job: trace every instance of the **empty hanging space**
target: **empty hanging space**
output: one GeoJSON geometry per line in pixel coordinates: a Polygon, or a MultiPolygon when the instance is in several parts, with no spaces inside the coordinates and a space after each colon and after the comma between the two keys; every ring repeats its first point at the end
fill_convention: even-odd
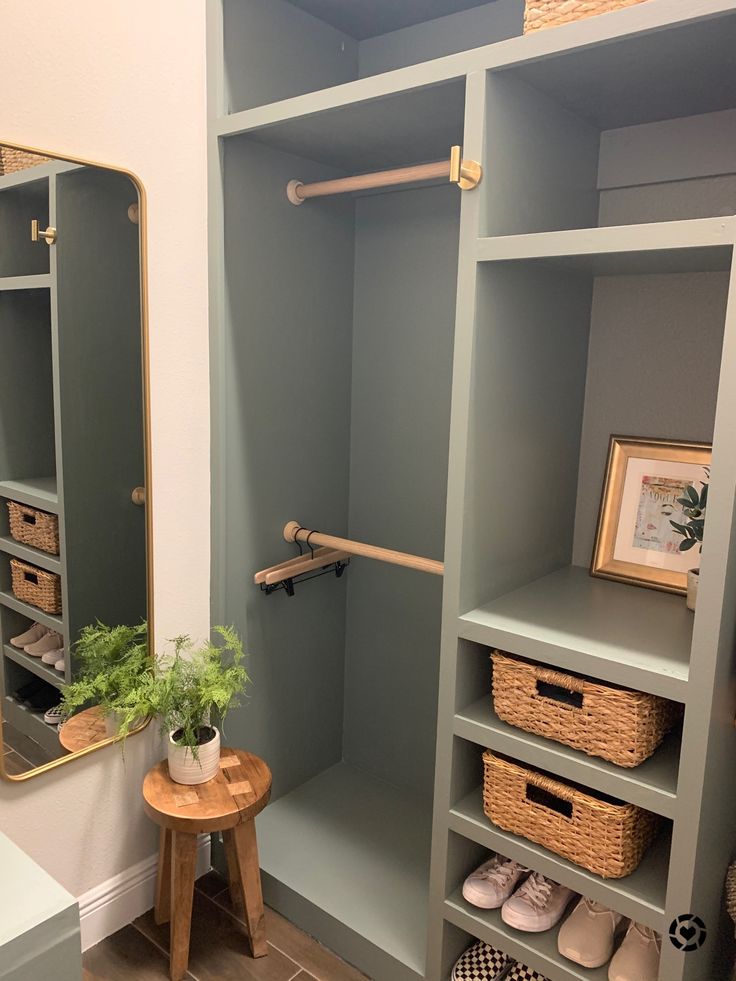
{"type": "Polygon", "coordinates": [[[31,236],[31,221],[37,220],[41,229],[47,229],[49,214],[49,182],[47,177],[31,182],[21,182],[21,175],[11,174],[0,178],[0,226],[4,230],[0,248],[0,290],[7,288],[18,288],[23,283],[13,283],[16,277],[35,277],[49,273],[49,248],[43,239],[33,242],[31,236]]]}
{"type": "Polygon", "coordinates": [[[450,147],[463,144],[464,84],[454,82],[229,136],[223,143],[227,326],[220,339],[225,441],[221,448],[223,608],[246,638],[259,694],[227,721],[228,738],[264,756],[274,772],[274,800],[259,818],[259,842],[267,901],[374,977],[411,981],[424,976],[451,382],[461,195],[467,193],[450,181],[450,147]],[[297,557],[297,539],[312,573],[310,546],[351,559],[344,573],[295,582],[292,597],[284,589],[266,596],[252,580],[257,572],[297,557]],[[443,174],[354,191],[333,187],[324,195],[291,201],[286,188],[442,161],[443,174]],[[363,544],[402,553],[416,568],[398,565],[363,544]]]}
{"type": "Polygon", "coordinates": [[[367,4],[345,3],[340,0],[225,0],[223,7],[224,66],[231,114],[350,82],[499,41],[522,33],[524,2],[520,0],[437,0],[428,4],[419,0],[398,4],[390,0],[367,4]]]}

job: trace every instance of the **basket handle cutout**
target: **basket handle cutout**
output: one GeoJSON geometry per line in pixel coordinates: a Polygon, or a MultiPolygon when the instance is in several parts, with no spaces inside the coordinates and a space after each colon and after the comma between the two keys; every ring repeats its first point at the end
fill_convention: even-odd
{"type": "Polygon", "coordinates": [[[31,525],[36,525],[36,516],[32,514],[27,513],[23,513],[22,517],[24,522],[31,525]]]}
{"type": "Polygon", "coordinates": [[[34,584],[34,585],[38,585],[38,576],[34,573],[24,571],[23,575],[25,580],[34,584]]]}
{"type": "Polygon", "coordinates": [[[583,707],[583,692],[570,689],[562,685],[539,679],[536,682],[536,690],[539,697],[559,702],[569,707],[579,709],[583,707]]]}
{"type": "Polygon", "coordinates": [[[546,789],[538,786],[532,783],[527,783],[526,788],[526,799],[533,803],[554,811],[569,819],[573,817],[573,805],[571,801],[565,800],[557,796],[546,789]]]}

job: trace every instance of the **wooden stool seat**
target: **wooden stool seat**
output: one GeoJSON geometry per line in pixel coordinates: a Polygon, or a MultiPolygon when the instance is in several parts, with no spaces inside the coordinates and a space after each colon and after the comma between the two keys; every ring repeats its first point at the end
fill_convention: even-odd
{"type": "Polygon", "coordinates": [[[192,786],[177,784],[169,777],[167,760],[162,761],[149,771],[143,782],[144,809],[147,815],[161,827],[155,910],[156,923],[171,922],[170,976],[173,981],[181,981],[187,971],[198,833],[222,832],[228,865],[230,892],[234,907],[243,918],[247,926],[252,956],[266,956],[267,949],[256,835],[254,818],[269,803],[271,787],[271,773],[265,762],[253,755],[238,749],[222,748],[218,775],[208,782],[192,786]]]}

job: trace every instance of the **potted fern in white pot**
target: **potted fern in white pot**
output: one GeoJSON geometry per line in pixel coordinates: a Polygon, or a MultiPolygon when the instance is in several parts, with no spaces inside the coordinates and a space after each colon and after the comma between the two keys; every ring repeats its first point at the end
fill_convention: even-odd
{"type": "MultiPolygon", "coordinates": [[[[686,496],[678,498],[678,502],[682,507],[684,515],[687,519],[686,523],[679,523],[670,519],[671,524],[677,533],[683,537],[679,545],[679,552],[685,552],[697,547],[700,554],[702,550],[709,483],[709,470],[706,468],[705,472],[708,480],[702,481],[700,491],[690,484],[686,489],[686,496]]],[[[688,570],[687,576],[687,595],[686,604],[689,610],[695,611],[699,585],[700,567],[688,570]]]]}

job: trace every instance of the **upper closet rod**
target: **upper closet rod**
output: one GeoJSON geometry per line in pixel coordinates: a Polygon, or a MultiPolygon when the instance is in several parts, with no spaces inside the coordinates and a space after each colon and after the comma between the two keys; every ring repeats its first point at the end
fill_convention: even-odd
{"type": "Polygon", "coordinates": [[[300,205],[310,198],[410,183],[439,178],[447,178],[464,190],[474,189],[479,183],[482,177],[482,166],[476,161],[462,159],[462,151],[460,146],[452,146],[448,160],[349,177],[307,184],[292,179],[287,185],[286,193],[290,202],[295,205],[300,205]]]}
{"type": "Polygon", "coordinates": [[[337,537],[306,529],[294,520],[285,525],[283,535],[286,542],[305,542],[339,550],[354,555],[366,557],[436,575],[444,575],[444,563],[426,558],[337,537]]]}

